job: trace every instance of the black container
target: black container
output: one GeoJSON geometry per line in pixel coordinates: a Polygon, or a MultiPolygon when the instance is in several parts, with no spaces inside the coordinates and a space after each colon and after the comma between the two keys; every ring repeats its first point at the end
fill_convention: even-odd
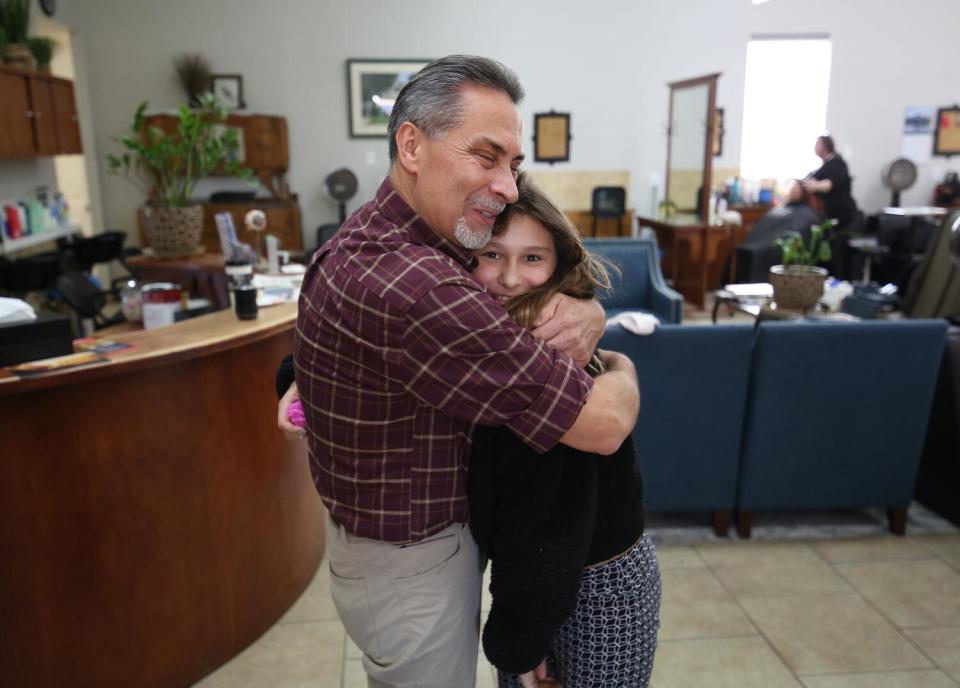
{"type": "Polygon", "coordinates": [[[0,324],[0,366],[6,366],[29,361],[69,354],[73,353],[73,335],[70,318],[66,316],[49,312],[41,311],[35,320],[0,324]]]}
{"type": "Polygon", "coordinates": [[[249,320],[256,319],[258,315],[257,297],[258,289],[251,285],[244,285],[234,290],[235,300],[235,309],[238,318],[242,320],[249,320]]]}

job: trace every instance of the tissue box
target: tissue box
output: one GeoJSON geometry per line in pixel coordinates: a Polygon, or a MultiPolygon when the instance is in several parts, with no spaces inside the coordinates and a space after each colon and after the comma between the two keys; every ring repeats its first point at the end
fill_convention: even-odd
{"type": "Polygon", "coordinates": [[[36,320],[0,324],[0,366],[7,366],[29,361],[64,355],[73,353],[73,333],[69,317],[41,310],[36,320]]]}

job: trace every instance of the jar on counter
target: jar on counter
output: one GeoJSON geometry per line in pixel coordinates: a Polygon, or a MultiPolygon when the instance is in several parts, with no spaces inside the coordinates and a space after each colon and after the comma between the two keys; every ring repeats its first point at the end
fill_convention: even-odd
{"type": "Polygon", "coordinates": [[[141,290],[142,302],[142,311],[144,328],[148,330],[168,325],[172,325],[175,321],[175,314],[181,310],[181,291],[179,286],[172,283],[159,282],[144,284],[141,290]]]}

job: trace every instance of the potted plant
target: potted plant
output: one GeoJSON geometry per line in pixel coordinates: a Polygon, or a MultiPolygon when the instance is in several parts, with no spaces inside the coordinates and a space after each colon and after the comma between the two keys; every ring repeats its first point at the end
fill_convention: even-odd
{"type": "Polygon", "coordinates": [[[28,46],[32,54],[37,66],[37,70],[41,73],[46,74],[50,74],[50,65],[53,53],[56,43],[53,39],[46,37],[32,37],[28,39],[28,46]]]}
{"type": "Polygon", "coordinates": [[[29,23],[29,16],[30,0],[0,0],[0,26],[6,38],[6,44],[3,50],[3,62],[12,66],[28,69],[33,69],[33,59],[27,43],[27,34],[29,23]]]}
{"type": "Polygon", "coordinates": [[[828,233],[834,222],[828,219],[819,225],[811,225],[809,241],[805,242],[801,234],[792,231],[774,242],[782,249],[782,264],[772,266],[769,273],[774,295],[774,301],[779,308],[798,309],[807,309],[815,306],[823,294],[823,284],[828,274],[827,270],[817,266],[817,263],[829,261],[831,257],[831,251],[828,233]]]}
{"type": "Polygon", "coordinates": [[[169,133],[158,127],[145,125],[144,114],[148,102],[141,103],[137,109],[128,135],[114,140],[122,146],[123,152],[118,155],[108,154],[109,173],[125,178],[148,196],[144,210],[144,226],[149,244],[158,255],[190,255],[199,251],[203,219],[202,204],[192,201],[192,193],[199,179],[213,173],[224,176],[237,176],[249,181],[253,179],[253,172],[235,161],[239,145],[236,130],[223,125],[228,111],[211,93],[201,97],[199,108],[193,110],[180,106],[175,130],[169,133]]]}

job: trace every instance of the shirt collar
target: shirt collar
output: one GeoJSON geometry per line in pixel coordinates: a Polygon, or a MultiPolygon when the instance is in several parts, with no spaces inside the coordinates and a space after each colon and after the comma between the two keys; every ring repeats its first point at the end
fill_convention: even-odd
{"type": "Polygon", "coordinates": [[[408,205],[392,185],[388,177],[384,179],[376,194],[376,202],[380,212],[398,226],[406,229],[412,243],[428,246],[446,254],[471,272],[479,262],[472,252],[448,240],[436,231],[408,205]]]}

